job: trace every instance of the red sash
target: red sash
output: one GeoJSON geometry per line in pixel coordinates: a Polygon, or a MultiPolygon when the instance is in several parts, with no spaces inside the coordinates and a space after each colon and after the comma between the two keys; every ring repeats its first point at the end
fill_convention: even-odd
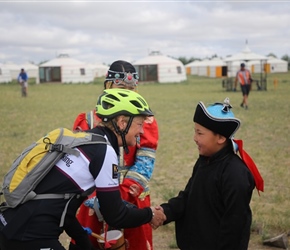
{"type": "Polygon", "coordinates": [[[259,191],[264,191],[264,181],[259,172],[259,171],[251,157],[247,154],[247,152],[243,150],[243,141],[241,140],[232,139],[238,145],[238,149],[241,157],[251,172],[254,178],[256,187],[258,191],[258,192],[260,195],[259,191]]]}

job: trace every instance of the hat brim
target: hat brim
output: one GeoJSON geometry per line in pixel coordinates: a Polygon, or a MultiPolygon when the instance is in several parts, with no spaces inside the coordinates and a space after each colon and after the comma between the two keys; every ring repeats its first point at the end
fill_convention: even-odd
{"type": "Polygon", "coordinates": [[[196,108],[195,115],[194,113],[193,121],[197,123],[214,132],[226,137],[227,138],[232,138],[233,136],[240,126],[240,120],[236,118],[226,117],[227,118],[222,118],[214,116],[211,115],[207,110],[206,106],[201,102],[199,102],[196,108]]]}

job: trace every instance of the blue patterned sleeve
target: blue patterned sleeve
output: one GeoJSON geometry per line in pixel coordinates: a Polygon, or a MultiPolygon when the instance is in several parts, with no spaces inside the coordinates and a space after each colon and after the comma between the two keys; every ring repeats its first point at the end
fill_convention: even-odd
{"type": "Polygon", "coordinates": [[[139,148],[137,151],[134,165],[130,166],[125,178],[129,178],[134,180],[138,183],[145,189],[144,192],[149,191],[148,184],[152,176],[153,170],[154,170],[155,160],[156,151],[150,148],[146,148],[142,147],[144,148],[139,148]]]}

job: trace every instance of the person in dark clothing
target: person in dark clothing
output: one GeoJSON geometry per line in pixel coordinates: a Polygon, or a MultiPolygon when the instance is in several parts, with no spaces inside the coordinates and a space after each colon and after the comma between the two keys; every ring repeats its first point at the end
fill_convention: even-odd
{"type": "Polygon", "coordinates": [[[199,157],[194,166],[192,175],[183,191],[180,191],[178,195],[156,208],[164,211],[167,218],[163,225],[175,221],[176,240],[178,247],[182,250],[246,250],[248,246],[252,216],[250,205],[253,190],[256,183],[257,189],[263,191],[263,181],[254,163],[248,159],[248,161],[253,168],[251,171],[248,165],[236,154],[236,146],[238,145],[239,151],[245,153],[242,148],[242,144],[238,140],[234,140],[233,137],[240,125],[240,120],[234,117],[228,97],[223,103],[216,103],[207,107],[201,101],[197,105],[193,120],[195,124],[195,131],[194,140],[198,147],[199,153],[199,157]]]}
{"type": "MultiPolygon", "coordinates": [[[[72,193],[81,194],[95,187],[101,212],[105,220],[114,228],[133,228],[150,222],[161,225],[166,218],[163,212],[152,207],[147,207],[140,209],[126,206],[121,197],[119,188],[118,175],[118,155],[120,146],[126,147],[136,145],[136,137],[143,133],[143,124],[145,119],[153,114],[144,98],[134,91],[119,89],[105,90],[98,100],[96,107],[99,116],[102,120],[101,124],[87,132],[102,135],[110,144],[95,144],[76,147],[80,153],[79,157],[68,153],[55,164],[53,168],[36,187],[34,191],[38,194],[61,194],[72,193]]],[[[31,200],[14,208],[9,208],[0,214],[0,250],[18,249],[25,250],[39,250],[43,249],[64,250],[58,239],[64,229],[69,236],[74,238],[77,246],[84,250],[94,249],[85,230],[81,226],[76,217],[76,211],[86,197],[78,194],[69,201],[62,199],[43,199],[31,200]],[[67,205],[63,227],[60,226],[60,220],[67,205]]]]}

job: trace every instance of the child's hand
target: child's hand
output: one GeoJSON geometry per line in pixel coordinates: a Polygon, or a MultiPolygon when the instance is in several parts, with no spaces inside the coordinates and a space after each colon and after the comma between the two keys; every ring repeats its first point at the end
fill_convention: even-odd
{"type": "Polygon", "coordinates": [[[129,188],[129,193],[134,197],[138,196],[140,192],[140,189],[138,185],[136,184],[132,184],[129,188]]]}

